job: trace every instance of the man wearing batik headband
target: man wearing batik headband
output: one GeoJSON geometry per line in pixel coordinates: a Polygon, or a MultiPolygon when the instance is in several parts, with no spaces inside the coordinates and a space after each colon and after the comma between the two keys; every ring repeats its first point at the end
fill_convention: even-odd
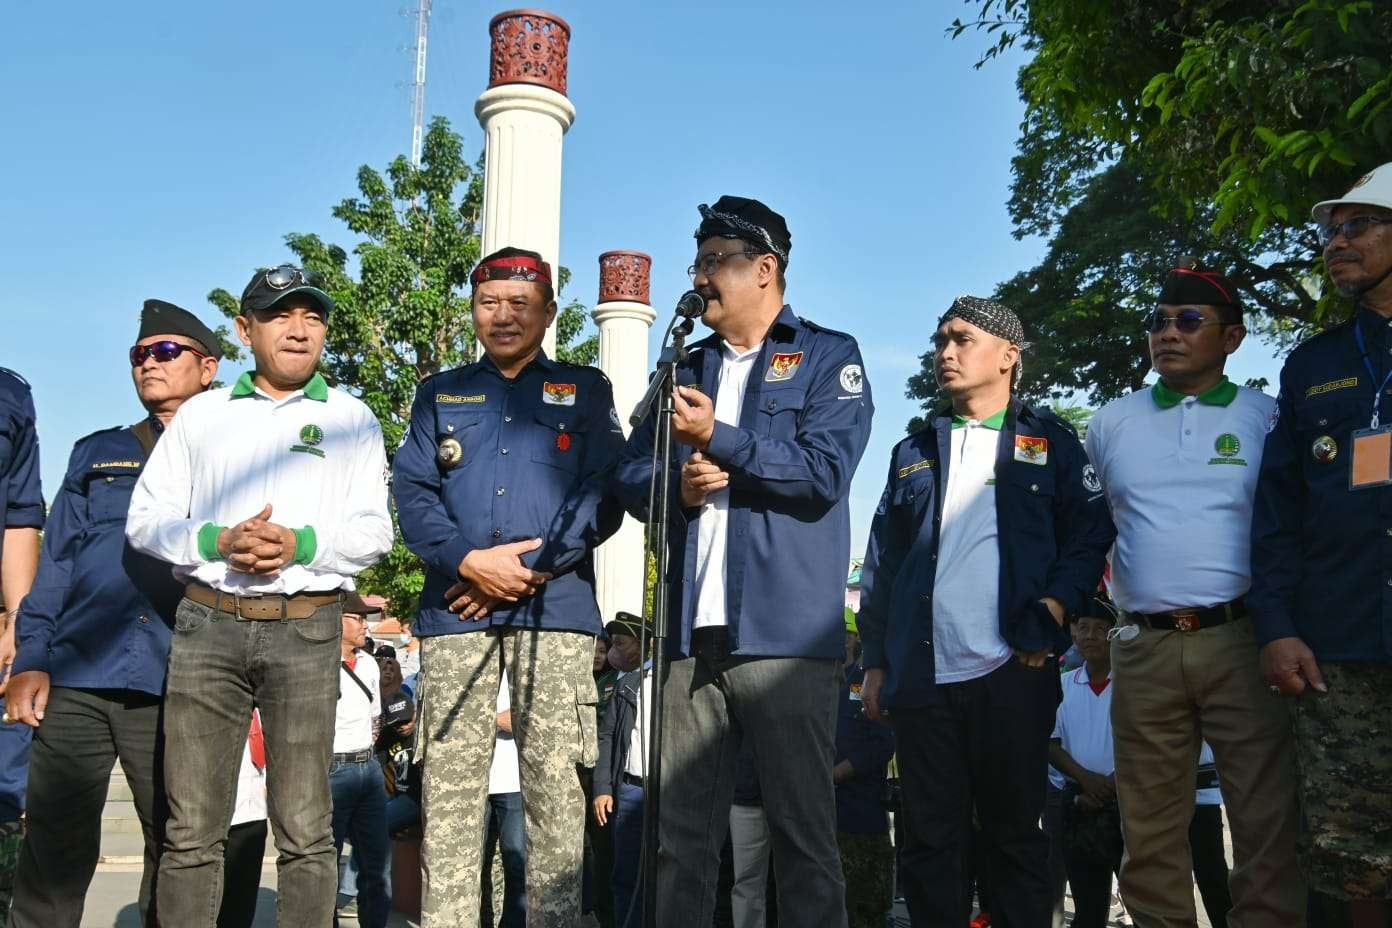
{"type": "MultiPolygon", "coordinates": [[[[703,321],[715,334],[698,342],[678,370],[673,431],[675,459],[671,551],[673,570],[669,677],[661,683],[665,717],[657,924],[666,928],[711,922],[741,738],[755,744],[759,779],[779,787],[764,792],[779,883],[778,913],[789,925],[845,926],[843,884],[837,843],[832,760],[844,645],[843,582],[849,551],[849,484],[868,439],[873,408],[856,340],[798,317],[782,298],[791,242],[784,218],[757,200],[726,196],[701,211],[692,284],[707,300],[703,321]]],[[[616,488],[635,517],[646,519],[655,423],[652,415],[634,431],[616,475],[616,488]]]]}
{"type": "Polygon", "coordinates": [[[1127,853],[1119,882],[1128,911],[1142,928],[1195,925],[1188,826],[1192,817],[1197,756],[1204,739],[1212,746],[1224,788],[1234,855],[1231,925],[1243,927],[1303,925],[1305,893],[1295,859],[1296,810],[1289,721],[1284,707],[1264,690],[1257,662],[1257,646],[1244,599],[1251,585],[1250,525],[1264,439],[1274,423],[1275,402],[1268,395],[1231,383],[1223,373],[1227,359],[1244,340],[1243,316],[1234,282],[1221,274],[1186,264],[1167,273],[1156,308],[1144,318],[1156,384],[1106,405],[1089,423],[1086,447],[1118,528],[1111,562],[1114,599],[1122,614],[1111,650],[1115,692],[1112,706],[1117,786],[1127,853]]]}
{"type": "Polygon", "coordinates": [[[981,827],[991,880],[990,914],[1004,926],[1049,925],[1052,910],[1047,839],[1038,825],[1045,806],[1047,750],[1061,687],[1051,656],[1069,647],[1065,616],[1082,608],[1097,586],[1113,531],[1095,476],[1072,427],[1050,412],[1024,404],[1013,393],[1026,343],[1020,321],[1010,309],[989,300],[961,296],[941,318],[934,336],[936,381],[949,401],[936,410],[928,427],[902,440],[892,452],[888,481],[873,523],[862,576],[860,627],[866,672],[861,694],[867,716],[875,720],[887,713],[895,727],[903,796],[902,886],[915,925],[964,925],[971,915],[964,864],[974,809],[981,827]]]}
{"type": "Polygon", "coordinates": [[[537,253],[509,247],[484,258],[471,274],[473,321],[484,354],[480,361],[432,376],[418,387],[408,434],[393,463],[393,486],[403,538],[428,568],[413,633],[421,639],[424,686],[422,712],[425,899],[422,925],[453,928],[478,925],[482,827],[501,673],[506,671],[527,827],[527,923],[538,928],[572,928],[580,919],[582,853],[586,811],[576,766],[593,767],[597,755],[593,655],[601,624],[594,588],[593,548],[618,529],[623,511],[605,496],[605,480],[624,442],[608,381],[598,369],[551,360],[540,347],[557,310],[550,268],[537,253]]]}

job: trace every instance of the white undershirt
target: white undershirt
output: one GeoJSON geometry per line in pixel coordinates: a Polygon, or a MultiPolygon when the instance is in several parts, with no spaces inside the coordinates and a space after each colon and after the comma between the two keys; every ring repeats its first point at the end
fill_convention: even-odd
{"type": "Polygon", "coordinates": [[[935,678],[939,684],[965,681],[986,675],[1009,660],[1012,653],[999,632],[999,596],[1000,568],[994,478],[1000,432],[969,419],[964,426],[952,429],[947,485],[944,495],[933,602],[935,678]]]}
{"type": "Polygon", "coordinates": [[[639,711],[635,713],[634,726],[630,733],[629,748],[626,760],[625,773],[641,778],[645,776],[647,755],[645,741],[650,715],[650,708],[652,700],[652,690],[651,663],[641,671],[643,675],[639,700],[639,711]]]}
{"type": "MultiPolygon", "coordinates": [[[[489,777],[489,795],[520,792],[520,777],[518,755],[513,733],[496,729],[493,757],[489,777]]],[[[501,674],[499,693],[496,702],[496,713],[501,714],[510,710],[510,693],[507,675],[505,669],[501,674]]]]}
{"type": "MultiPolygon", "coordinates": [[[[696,607],[692,627],[723,626],[728,624],[726,594],[727,539],[730,492],[727,487],[707,495],[698,519],[696,562],[694,580],[696,607]]],[[[737,427],[749,378],[762,346],[757,345],[743,353],[738,353],[726,342],[722,342],[722,362],[719,370],[714,412],[716,421],[737,427]]]]}
{"type": "Polygon", "coordinates": [[[379,669],[373,657],[355,649],[356,662],[351,676],[346,668],[340,666],[339,694],[336,709],[333,753],[352,753],[373,747],[373,720],[381,716],[379,669]],[[372,693],[370,698],[353,678],[355,676],[372,693]]]}

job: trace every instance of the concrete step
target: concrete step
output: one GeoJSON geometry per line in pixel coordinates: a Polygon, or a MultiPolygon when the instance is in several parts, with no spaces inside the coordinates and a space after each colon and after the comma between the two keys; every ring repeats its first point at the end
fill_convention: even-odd
{"type": "Polygon", "coordinates": [[[131,790],[118,764],[110,777],[107,795],[108,801],[129,801],[133,798],[131,790]]]}
{"type": "Polygon", "coordinates": [[[102,820],[102,827],[103,833],[111,832],[141,834],[141,824],[135,809],[134,803],[128,800],[108,800],[103,811],[102,820]]]}

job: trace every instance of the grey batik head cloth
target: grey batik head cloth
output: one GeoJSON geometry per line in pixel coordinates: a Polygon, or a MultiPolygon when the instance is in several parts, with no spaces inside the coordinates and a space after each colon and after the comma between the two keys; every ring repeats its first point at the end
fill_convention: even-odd
{"type": "MultiPolygon", "coordinates": [[[[1030,348],[1030,343],[1025,341],[1023,327],[1018,317],[1011,309],[995,301],[963,294],[957,298],[949,309],[938,321],[938,327],[954,318],[958,318],[984,331],[1008,341],[1017,346],[1022,353],[1030,348]]],[[[1022,358],[1016,362],[1012,382],[1012,389],[1018,387],[1023,373],[1023,363],[1022,358]]]]}

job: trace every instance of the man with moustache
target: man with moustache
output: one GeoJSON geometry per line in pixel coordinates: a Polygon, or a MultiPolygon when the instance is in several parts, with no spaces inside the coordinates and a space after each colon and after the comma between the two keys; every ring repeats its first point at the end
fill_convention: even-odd
{"type": "Polygon", "coordinates": [[[156,897],[161,923],[186,928],[213,928],[219,909],[222,858],[252,705],[260,710],[267,761],[268,811],[278,847],[278,925],[321,928],[332,921],[337,881],[329,774],[338,686],[342,604],[355,576],[389,551],[394,533],[387,508],[385,451],[380,426],[366,404],[328,385],[316,371],[334,301],[299,267],[284,265],[256,273],[242,294],[236,332],[257,363],[230,387],[209,391],[185,403],[157,445],[132,494],[125,532],[133,548],[173,564],[175,577],[187,584],[176,612],[165,699],[165,783],[171,810],[156,897]]]}
{"type": "Polygon", "coordinates": [[[963,295],[941,316],[934,337],[934,374],[947,401],[934,411],[930,424],[897,444],[863,564],[860,625],[865,673],[861,694],[867,716],[875,721],[887,710],[895,731],[903,800],[904,844],[900,855],[904,891],[913,923],[933,926],[964,925],[972,911],[965,868],[974,808],[991,882],[990,915],[1003,928],[1048,926],[1052,910],[1047,839],[1038,825],[1045,806],[1048,744],[1060,695],[1059,675],[1051,657],[1069,646],[1065,617],[1082,609],[1096,588],[1113,532],[1099,485],[1072,427],[1052,413],[1023,404],[1016,395],[1026,341],[1016,313],[994,301],[963,295]]]}
{"type": "Polygon", "coordinates": [[[1392,648],[1392,486],[1388,446],[1392,407],[1386,396],[1392,383],[1392,162],[1364,175],[1343,198],[1318,203],[1313,209],[1329,277],[1337,290],[1357,304],[1353,318],[1307,341],[1291,353],[1280,375],[1279,421],[1266,442],[1252,525],[1252,590],[1249,597],[1265,681],[1292,710],[1298,790],[1302,816],[1298,855],[1311,889],[1348,902],[1351,926],[1385,926],[1392,896],[1392,648]]]}
{"type": "Polygon", "coordinates": [[[182,590],[165,563],[128,548],[124,527],[133,489],[155,445],[184,402],[207,389],[215,377],[222,352],[215,334],[194,315],[160,299],[145,301],[136,342],[129,352],[132,379],[147,416],[133,426],[102,430],[77,441],[49,517],[37,579],[20,612],[15,673],[5,699],[10,716],[34,728],[28,792],[28,831],[22,851],[10,924],[16,928],[77,928],[99,854],[101,820],[111,769],[118,759],[131,789],[145,844],[139,906],[143,925],[156,925],[152,894],[167,810],[164,801],[160,715],[174,614],[182,590]]]}
{"type": "MultiPolygon", "coordinates": [[[[695,344],[678,370],[672,425],[674,454],[671,551],[672,583],[669,673],[660,683],[664,714],[657,918],[663,928],[709,923],[715,906],[720,854],[726,836],[741,740],[751,744],[772,833],[781,919],[796,925],[845,926],[844,893],[836,832],[832,763],[844,650],[843,583],[850,552],[848,488],[869,436],[873,407],[856,340],[798,317],[784,299],[791,238],[784,218],[757,200],[725,195],[712,206],[701,205],[692,283],[707,301],[703,321],[714,333],[695,344]]],[[[615,487],[633,516],[646,520],[656,415],[635,428],[616,474],[615,487]]]]}
{"type": "Polygon", "coordinates": [[[1118,528],[1111,562],[1114,599],[1121,612],[1111,654],[1115,690],[1111,710],[1115,743],[1116,785],[1127,854],[1120,873],[1121,894],[1139,928],[1173,928],[1196,925],[1189,837],[1199,753],[1205,740],[1211,745],[1227,801],[1234,861],[1230,882],[1233,907],[1228,920],[1236,928],[1287,928],[1304,924],[1306,894],[1294,856],[1297,821],[1288,714],[1263,688],[1246,594],[1251,586],[1250,549],[1251,508],[1266,434],[1274,424],[1275,401],[1261,392],[1232,384],[1224,374],[1225,363],[1247,334],[1235,284],[1223,275],[1187,262],[1166,274],[1156,308],[1145,318],[1156,385],[1109,403],[1090,420],[1086,447],[1118,528]]]}

